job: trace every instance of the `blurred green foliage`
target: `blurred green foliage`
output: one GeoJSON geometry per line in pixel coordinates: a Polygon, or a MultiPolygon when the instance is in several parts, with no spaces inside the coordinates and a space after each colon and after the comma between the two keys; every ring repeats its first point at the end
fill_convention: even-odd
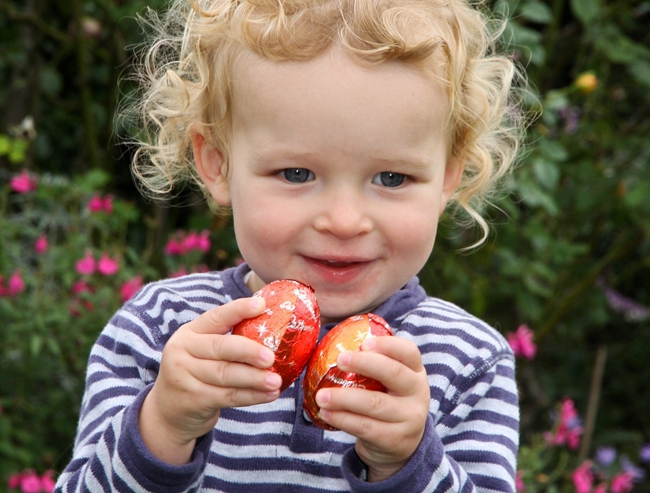
{"type": "MultiPolygon", "coordinates": [[[[639,445],[650,440],[650,368],[646,363],[650,355],[650,139],[650,1],[616,0],[496,0],[488,6],[510,19],[503,35],[504,45],[526,70],[533,95],[528,109],[539,116],[532,122],[520,166],[505,183],[502,196],[487,213],[494,227],[488,243],[474,252],[459,251],[476,240],[477,232],[443,220],[434,254],[420,276],[429,293],[457,303],[506,333],[525,323],[535,332],[538,353],[533,361],[520,361],[518,373],[522,408],[522,442],[537,440],[538,433],[553,426],[547,411],[566,395],[571,397],[594,431],[588,433],[589,455],[598,445],[613,445],[636,461],[639,445]],[[593,378],[597,353],[606,355],[602,380],[593,378]]],[[[99,309],[71,318],[67,308],[75,273],[74,262],[87,248],[119,254],[126,261],[123,276],[139,274],[150,280],[167,272],[163,244],[177,228],[210,229],[215,249],[204,260],[210,268],[219,268],[237,256],[230,224],[213,216],[190,190],[165,204],[142,202],[129,173],[130,149],[116,138],[126,130],[112,123],[119,99],[133,90],[128,81],[119,83],[120,76],[128,76],[135,46],[144,36],[133,17],[145,8],[164,9],[164,0],[62,0],[55,2],[6,0],[0,3],[0,222],[0,273],[6,280],[17,266],[24,272],[29,296],[22,301],[0,298],[0,406],[0,492],[7,474],[29,467],[62,469],[68,461],[88,347],[119,302],[116,281],[103,279],[103,292],[85,293],[99,309]],[[100,218],[83,212],[90,195],[99,191],[116,195],[116,215],[100,218]],[[11,194],[8,182],[24,167],[41,176],[41,184],[33,196],[11,194]],[[51,231],[56,237],[48,262],[30,252],[39,231],[51,231]]]]}

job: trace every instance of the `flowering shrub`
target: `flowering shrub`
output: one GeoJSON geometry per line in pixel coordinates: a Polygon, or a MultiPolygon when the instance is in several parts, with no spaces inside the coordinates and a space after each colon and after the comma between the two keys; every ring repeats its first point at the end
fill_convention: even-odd
{"type": "MultiPolygon", "coordinates": [[[[521,445],[518,460],[517,483],[517,491],[530,493],[543,492],[590,493],[628,493],[633,489],[634,485],[643,481],[645,477],[645,470],[635,465],[629,457],[623,454],[619,456],[615,448],[610,446],[598,447],[594,458],[581,461],[577,452],[583,430],[572,400],[566,397],[552,414],[554,421],[552,429],[544,433],[534,435],[530,441],[521,445]]],[[[638,458],[640,462],[650,462],[650,443],[638,450],[638,458]]]]}
{"type": "MultiPolygon", "coordinates": [[[[119,306],[130,298],[148,281],[186,272],[207,270],[212,241],[209,230],[176,231],[167,243],[161,265],[154,268],[151,257],[152,245],[130,245],[129,234],[135,225],[140,228],[138,211],[135,206],[100,190],[109,182],[106,174],[96,171],[71,179],[60,176],[34,173],[24,169],[11,173],[0,170],[0,319],[4,323],[0,335],[0,441],[0,487],[27,493],[49,492],[53,489],[56,471],[60,471],[67,462],[76,427],[88,352],[101,330],[119,306]]],[[[228,266],[236,256],[223,249],[217,249],[215,255],[219,267],[228,266]]]]}
{"type": "Polygon", "coordinates": [[[8,486],[26,492],[51,491],[52,467],[61,454],[61,443],[69,444],[74,435],[88,351],[101,329],[120,304],[134,294],[145,278],[154,279],[160,276],[126,243],[129,226],[139,217],[136,208],[129,203],[103,199],[101,211],[94,203],[94,193],[108,181],[104,173],[92,172],[72,180],[59,176],[34,173],[24,170],[0,175],[0,319],[4,323],[0,335],[0,363],[3,377],[0,381],[0,477],[11,477],[8,486]],[[40,476],[28,467],[48,471],[40,476]]]}

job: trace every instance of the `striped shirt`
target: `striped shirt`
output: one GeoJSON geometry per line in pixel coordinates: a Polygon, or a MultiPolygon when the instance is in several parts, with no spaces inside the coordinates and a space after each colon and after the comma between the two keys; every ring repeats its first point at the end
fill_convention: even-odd
{"type": "MultiPolygon", "coordinates": [[[[138,431],[138,410],[156,378],[164,344],[177,329],[209,309],[241,297],[252,296],[243,278],[250,269],[244,264],[237,268],[161,281],[147,285],[114,315],[93,347],[88,364],[86,385],[72,460],[60,476],[55,491],[136,492],[346,492],[513,492],[518,442],[518,403],[512,351],[503,337],[491,327],[452,304],[426,296],[416,277],[374,311],[387,320],[397,336],[407,338],[420,348],[431,391],[430,412],[422,442],[408,463],[392,477],[374,484],[363,481],[364,466],[354,450],[355,438],[341,431],[323,431],[306,420],[302,409],[302,376],[273,402],[248,407],[223,409],[214,431],[198,440],[190,463],[180,466],[168,465],[150,454],[138,431]]],[[[321,336],[332,327],[332,323],[322,327],[321,336]]]]}

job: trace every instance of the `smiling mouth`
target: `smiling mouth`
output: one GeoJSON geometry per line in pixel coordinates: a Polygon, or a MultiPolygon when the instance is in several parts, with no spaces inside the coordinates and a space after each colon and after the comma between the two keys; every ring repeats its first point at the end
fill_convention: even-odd
{"type": "Polygon", "coordinates": [[[363,262],[354,261],[348,262],[337,261],[325,260],[314,259],[317,261],[329,267],[339,268],[350,267],[348,266],[356,265],[363,262]]]}

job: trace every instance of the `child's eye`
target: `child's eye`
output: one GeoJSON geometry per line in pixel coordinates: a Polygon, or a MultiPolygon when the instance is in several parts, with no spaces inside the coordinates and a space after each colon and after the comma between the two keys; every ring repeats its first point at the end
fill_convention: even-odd
{"type": "Polygon", "coordinates": [[[373,177],[372,183],[386,187],[392,188],[400,186],[406,179],[406,175],[400,173],[390,172],[381,172],[373,177]]]}
{"type": "Polygon", "coordinates": [[[314,180],[314,175],[312,171],[304,168],[291,168],[280,171],[280,173],[283,178],[292,183],[303,183],[310,180],[314,180]]]}

